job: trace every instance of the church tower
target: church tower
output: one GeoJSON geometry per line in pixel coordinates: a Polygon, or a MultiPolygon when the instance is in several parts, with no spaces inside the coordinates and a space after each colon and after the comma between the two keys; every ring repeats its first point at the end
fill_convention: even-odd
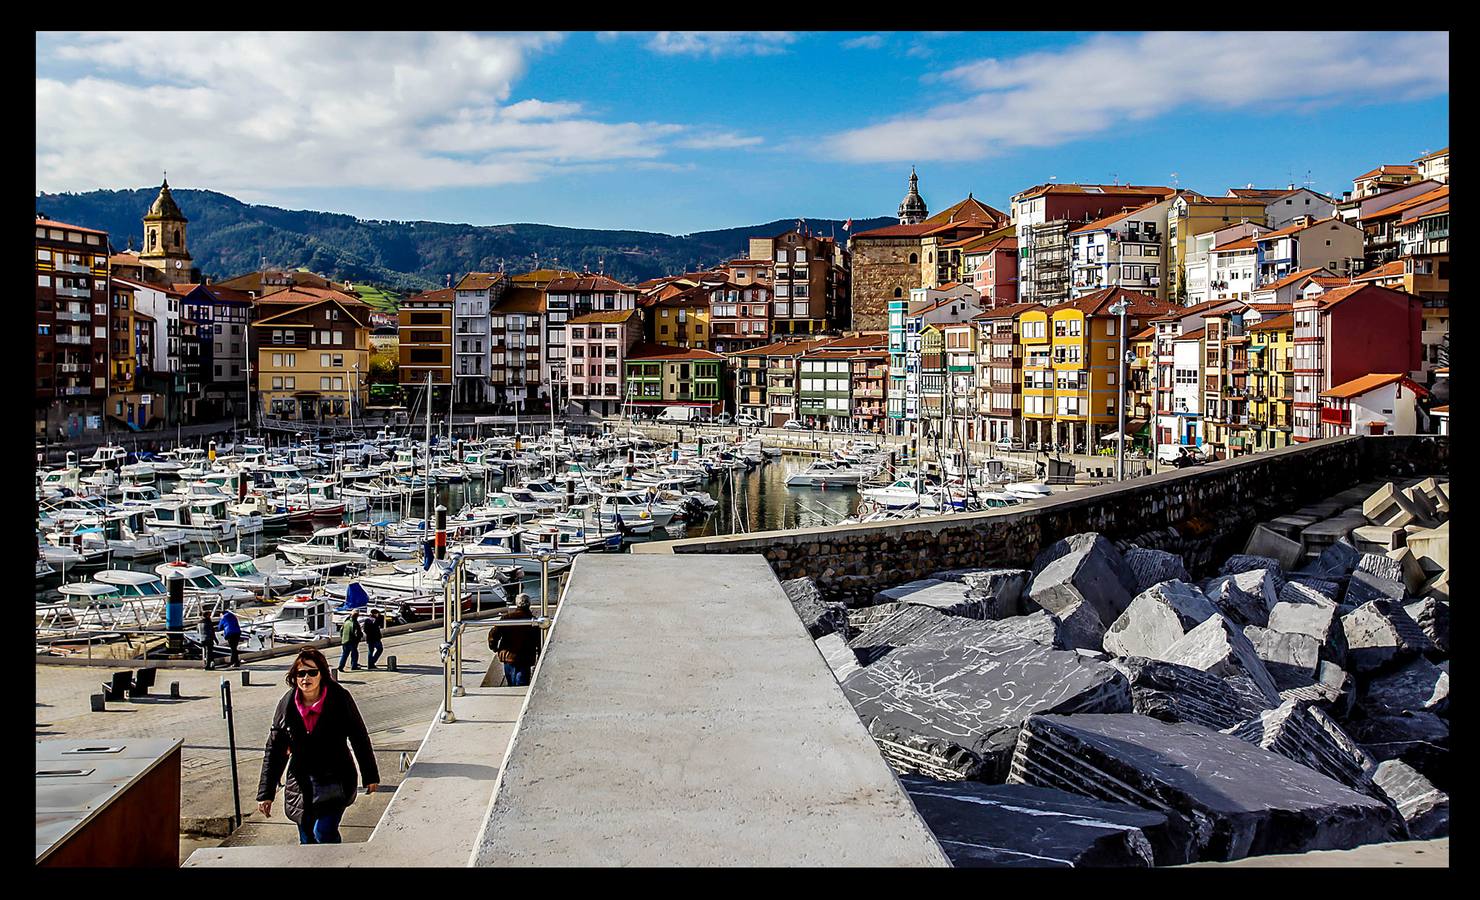
{"type": "Polygon", "coordinates": [[[144,217],[144,243],[139,255],[142,264],[158,271],[164,283],[189,282],[192,276],[192,260],[186,246],[186,232],[187,220],[172,197],[166,177],[158,195],[144,217]]]}
{"type": "Polygon", "coordinates": [[[899,206],[898,215],[899,225],[912,225],[922,223],[928,216],[928,211],[925,202],[918,192],[918,177],[913,166],[909,180],[909,191],[899,206]]]}

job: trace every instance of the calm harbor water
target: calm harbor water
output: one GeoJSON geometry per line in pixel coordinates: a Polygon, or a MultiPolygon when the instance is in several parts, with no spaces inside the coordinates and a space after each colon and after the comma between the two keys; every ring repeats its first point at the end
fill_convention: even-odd
{"type": "MultiPolygon", "coordinates": [[[[816,457],[786,455],[749,471],[719,472],[703,488],[720,503],[703,522],[674,523],[667,529],[655,529],[650,537],[637,539],[652,541],[736,533],[827,526],[857,513],[860,499],[857,489],[850,487],[786,487],[786,477],[807,467],[816,457]]],[[[294,524],[289,531],[242,536],[239,550],[255,558],[274,552],[279,541],[298,541],[326,522],[294,524]]],[[[466,505],[481,503],[485,490],[483,482],[441,485],[432,491],[433,505],[443,504],[452,515],[466,505]]],[[[374,506],[353,516],[354,521],[398,521],[402,507],[396,506],[374,506]]],[[[235,541],[223,546],[194,544],[186,546],[180,557],[191,563],[210,553],[237,550],[235,541]]],[[[145,560],[113,560],[111,567],[151,572],[165,560],[157,557],[145,560]]],[[[62,598],[54,587],[37,588],[36,602],[54,602],[62,598]]],[[[408,517],[421,519],[423,506],[423,492],[414,492],[408,517]]],[[[67,581],[89,580],[96,568],[68,574],[67,581]]],[[[494,477],[488,489],[500,490],[501,479],[494,477]]]]}

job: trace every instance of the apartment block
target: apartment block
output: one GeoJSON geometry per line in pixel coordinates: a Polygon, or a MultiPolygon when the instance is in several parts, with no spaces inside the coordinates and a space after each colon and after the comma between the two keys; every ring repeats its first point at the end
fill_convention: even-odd
{"type": "Polygon", "coordinates": [[[566,371],[566,396],[570,402],[579,405],[583,412],[601,415],[620,414],[623,401],[622,381],[628,351],[643,341],[643,311],[633,308],[585,312],[566,321],[569,356],[566,371]]]}
{"type": "Polygon", "coordinates": [[[35,223],[34,253],[36,288],[35,432],[39,439],[43,435],[73,437],[102,430],[104,405],[109,389],[109,306],[108,233],[48,219],[38,214],[35,223]]]}
{"type": "Polygon", "coordinates": [[[429,381],[432,388],[432,402],[441,408],[452,385],[454,310],[457,292],[453,287],[416,294],[402,300],[398,312],[398,383],[408,393],[426,389],[429,381]]]}
{"type": "Polygon", "coordinates": [[[258,402],[263,412],[274,417],[309,422],[355,416],[367,401],[369,350],[368,306],[354,297],[334,290],[296,287],[278,291],[257,301],[258,320],[252,323],[257,360],[254,370],[258,402]]]}

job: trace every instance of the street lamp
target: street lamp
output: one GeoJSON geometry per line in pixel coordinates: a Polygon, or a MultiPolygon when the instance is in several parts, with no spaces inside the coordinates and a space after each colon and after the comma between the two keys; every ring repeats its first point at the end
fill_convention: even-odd
{"type": "Polygon", "coordinates": [[[1118,317],[1118,333],[1119,343],[1117,387],[1118,391],[1117,406],[1118,429],[1117,434],[1117,481],[1124,481],[1125,408],[1126,386],[1125,382],[1126,374],[1126,315],[1129,305],[1127,300],[1123,298],[1110,306],[1108,311],[1118,317]]]}

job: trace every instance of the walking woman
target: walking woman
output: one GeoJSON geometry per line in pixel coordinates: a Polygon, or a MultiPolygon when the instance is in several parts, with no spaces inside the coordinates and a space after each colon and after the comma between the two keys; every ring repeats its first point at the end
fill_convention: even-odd
{"type": "Polygon", "coordinates": [[[339,824],[346,807],[354,802],[357,781],[363,781],[367,794],[377,791],[379,775],[368,733],[349,691],[330,678],[327,661],[319,649],[307,648],[299,652],[286,677],[290,688],[277,705],[266,746],[257,796],[260,813],[269,818],[278,783],[286,768],[285,802],[288,818],[298,825],[301,844],[340,843],[339,824]],[[356,779],[356,761],[360,778],[356,779]]]}

